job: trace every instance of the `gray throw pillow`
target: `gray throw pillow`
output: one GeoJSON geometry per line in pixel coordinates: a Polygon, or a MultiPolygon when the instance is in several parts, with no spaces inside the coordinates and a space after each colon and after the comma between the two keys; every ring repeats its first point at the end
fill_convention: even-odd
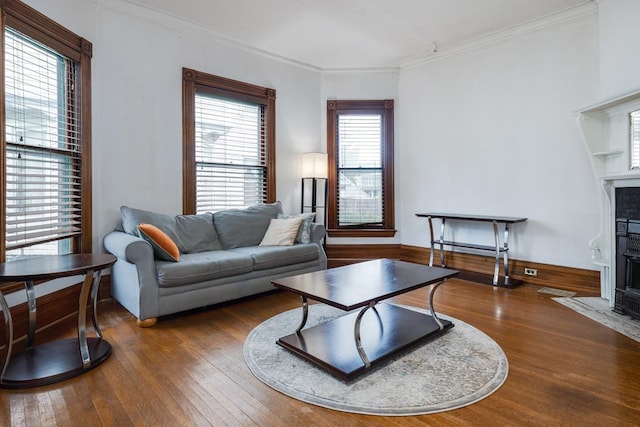
{"type": "Polygon", "coordinates": [[[295,243],[310,243],[311,229],[311,224],[315,218],[316,213],[303,213],[299,214],[295,214],[289,215],[279,214],[278,217],[280,219],[303,218],[303,221],[298,231],[295,241],[295,243]]]}
{"type": "Polygon", "coordinates": [[[282,207],[280,202],[276,202],[272,204],[262,204],[253,206],[243,209],[231,209],[215,212],[213,215],[215,228],[223,248],[228,249],[240,247],[254,246],[258,246],[262,240],[269,226],[271,219],[277,218],[277,215],[282,213],[282,207]]]}

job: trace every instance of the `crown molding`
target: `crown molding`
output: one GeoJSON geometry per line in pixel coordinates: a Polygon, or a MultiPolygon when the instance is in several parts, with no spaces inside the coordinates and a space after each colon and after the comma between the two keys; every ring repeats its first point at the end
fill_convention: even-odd
{"type": "Polygon", "coordinates": [[[490,45],[555,26],[597,13],[598,9],[597,3],[593,0],[591,2],[575,7],[569,8],[547,16],[524,23],[493,32],[458,44],[447,47],[439,47],[437,52],[426,55],[403,62],[398,66],[402,70],[412,68],[421,65],[441,60],[451,56],[475,50],[490,45]]]}
{"type": "Polygon", "coordinates": [[[439,47],[437,52],[419,56],[400,63],[397,66],[344,68],[324,68],[313,65],[302,59],[295,58],[279,53],[262,49],[230,35],[217,31],[198,23],[146,5],[142,5],[133,0],[97,0],[98,6],[132,16],[176,30],[197,36],[204,34],[219,43],[261,56],[318,73],[354,73],[397,72],[421,65],[441,60],[451,56],[471,51],[476,49],[567,22],[596,13],[598,9],[598,3],[605,0],[592,0],[588,3],[579,6],[566,9],[550,15],[475,38],[455,45],[439,47]]]}
{"type": "Polygon", "coordinates": [[[323,70],[302,60],[295,59],[285,55],[261,49],[229,35],[212,29],[196,22],[169,13],[146,5],[141,5],[134,0],[97,0],[98,6],[132,16],[176,30],[182,31],[189,34],[197,36],[204,34],[210,37],[216,42],[248,52],[312,71],[318,72],[322,72],[323,70]]]}

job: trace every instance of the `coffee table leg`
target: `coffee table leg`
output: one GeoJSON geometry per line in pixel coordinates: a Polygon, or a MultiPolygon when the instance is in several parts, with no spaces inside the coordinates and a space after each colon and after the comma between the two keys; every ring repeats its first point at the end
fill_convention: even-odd
{"type": "Polygon", "coordinates": [[[372,301],[372,302],[361,310],[358,314],[355,321],[354,328],[354,335],[356,346],[358,353],[364,364],[365,368],[369,368],[371,364],[362,345],[361,339],[360,328],[361,320],[366,311],[371,308],[375,311],[378,316],[379,320],[380,320],[378,313],[374,306],[376,303],[372,301]]]}
{"type": "Polygon", "coordinates": [[[308,316],[308,304],[307,299],[305,296],[301,295],[302,305],[302,310],[303,310],[301,323],[298,327],[294,333],[299,334],[306,324],[308,316]]]}
{"type": "Polygon", "coordinates": [[[443,284],[445,282],[443,281],[434,284],[430,291],[428,299],[431,316],[439,327],[439,330],[443,330],[444,326],[441,321],[437,316],[434,308],[433,299],[435,292],[439,286],[443,284]]]}

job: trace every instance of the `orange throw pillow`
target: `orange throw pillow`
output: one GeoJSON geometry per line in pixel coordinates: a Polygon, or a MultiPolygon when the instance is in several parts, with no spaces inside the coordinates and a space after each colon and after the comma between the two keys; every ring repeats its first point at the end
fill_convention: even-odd
{"type": "Polygon", "coordinates": [[[150,243],[153,248],[156,258],[161,260],[179,262],[179,250],[175,243],[171,239],[171,238],[158,228],[152,225],[142,223],[138,225],[139,234],[141,238],[150,243]]]}

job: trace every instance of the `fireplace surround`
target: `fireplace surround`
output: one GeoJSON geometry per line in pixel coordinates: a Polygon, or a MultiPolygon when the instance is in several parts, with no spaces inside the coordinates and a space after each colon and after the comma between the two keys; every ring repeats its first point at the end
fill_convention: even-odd
{"type": "Polygon", "coordinates": [[[640,169],[630,169],[631,150],[629,138],[630,121],[629,116],[631,112],[640,110],[640,89],[598,103],[582,109],[578,113],[578,127],[581,133],[583,143],[588,153],[598,191],[600,231],[589,243],[592,253],[592,261],[600,269],[601,287],[601,297],[607,299],[615,311],[640,316],[640,169]],[[627,287],[627,274],[639,282],[638,286],[627,287]],[[628,250],[630,243],[634,245],[637,237],[639,245],[637,253],[628,250]],[[619,252],[620,245],[625,247],[619,252]]]}

